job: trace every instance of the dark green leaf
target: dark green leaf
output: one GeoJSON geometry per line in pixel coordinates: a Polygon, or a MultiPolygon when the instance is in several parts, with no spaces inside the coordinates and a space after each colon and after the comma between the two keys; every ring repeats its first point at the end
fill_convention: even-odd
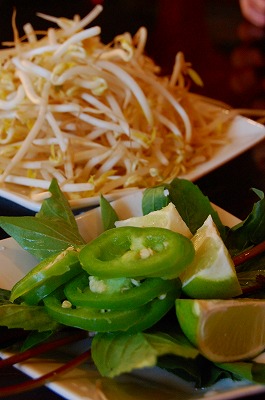
{"type": "Polygon", "coordinates": [[[101,217],[104,231],[111,229],[115,227],[115,222],[119,220],[118,216],[116,212],[111,205],[105,198],[105,197],[101,195],[100,198],[100,203],[101,217]]]}
{"type": "Polygon", "coordinates": [[[56,180],[53,180],[50,186],[51,196],[43,202],[40,212],[34,217],[30,216],[20,217],[0,217],[0,226],[21,245],[20,246],[40,260],[44,259],[53,254],[59,253],[71,245],[81,245],[85,243],[79,232],[76,221],[67,201],[60,190],[56,180]]]}
{"type": "Polygon", "coordinates": [[[238,272],[245,271],[260,270],[264,270],[265,268],[265,254],[263,253],[261,254],[256,256],[246,261],[241,264],[237,265],[237,270],[238,272]]]}
{"type": "Polygon", "coordinates": [[[134,334],[125,333],[117,332],[119,333],[97,334],[92,341],[92,357],[102,376],[113,377],[125,372],[129,372],[137,368],[152,367],[156,365],[158,357],[167,354],[172,354],[186,358],[194,358],[200,353],[184,338],[174,338],[165,334],[146,334],[141,332],[134,334]]]}
{"type": "Polygon", "coordinates": [[[10,296],[11,292],[10,290],[0,289],[0,305],[7,304],[5,303],[9,304],[10,302],[10,296]]]}
{"type": "Polygon", "coordinates": [[[156,363],[156,351],[150,346],[142,333],[131,334],[125,333],[111,333],[107,334],[98,334],[93,338],[92,345],[92,357],[95,364],[102,376],[112,377],[117,376],[122,373],[129,372],[136,368],[140,368],[154,366],[156,363]]]}
{"type": "Polygon", "coordinates": [[[253,363],[251,362],[234,362],[232,363],[216,363],[216,367],[217,366],[222,369],[230,372],[235,378],[236,379],[242,379],[250,381],[253,381],[253,376],[252,371],[253,363]]]}
{"type": "Polygon", "coordinates": [[[36,217],[41,218],[52,217],[50,218],[61,219],[68,223],[74,229],[78,229],[74,215],[66,198],[62,192],[55,178],[51,182],[49,189],[51,196],[43,201],[40,211],[36,215],[36,217]]]}
{"type": "Polygon", "coordinates": [[[172,373],[188,382],[192,382],[196,388],[204,388],[212,386],[216,383],[221,379],[229,378],[234,380],[233,374],[218,367],[204,357],[200,356],[195,359],[186,359],[182,357],[178,357],[170,355],[160,358],[158,362],[158,366],[172,373]]]}
{"type": "Polygon", "coordinates": [[[236,249],[237,251],[241,251],[259,243],[265,239],[265,203],[264,194],[261,190],[253,189],[254,193],[261,199],[255,203],[251,212],[245,220],[230,230],[227,238],[226,243],[229,249],[236,249]]]}
{"type": "Polygon", "coordinates": [[[199,353],[197,349],[191,345],[191,343],[187,340],[185,336],[181,334],[179,334],[172,336],[166,333],[161,332],[156,334],[152,333],[151,334],[147,333],[144,333],[145,339],[147,339],[149,344],[156,350],[157,356],[160,356],[166,354],[173,354],[182,357],[186,358],[193,359],[197,357],[199,353]]]}
{"type": "Polygon", "coordinates": [[[246,287],[250,286],[255,285],[258,283],[260,275],[261,276],[263,277],[262,282],[260,279],[260,284],[265,287],[265,269],[261,270],[249,270],[236,273],[240,284],[243,288],[246,287]]]}
{"type": "Polygon", "coordinates": [[[265,364],[263,363],[257,363],[253,362],[252,370],[252,374],[253,380],[255,383],[260,383],[264,384],[265,382],[265,364]]]}
{"type": "Polygon", "coordinates": [[[82,245],[84,242],[71,226],[63,220],[56,218],[38,218],[30,216],[26,216],[24,217],[0,217],[0,226],[19,243],[21,247],[33,255],[38,259],[41,260],[66,249],[71,245],[82,245]]]}
{"type": "Polygon", "coordinates": [[[162,208],[167,206],[169,203],[167,185],[160,185],[162,186],[157,186],[152,188],[148,188],[143,192],[142,207],[143,215],[149,214],[151,212],[162,209],[162,208]]]}
{"type": "Polygon", "coordinates": [[[55,321],[50,318],[45,309],[44,306],[31,306],[20,304],[15,304],[11,303],[9,304],[5,304],[0,306],[0,326],[5,326],[9,328],[20,328],[26,330],[36,330],[40,332],[50,330],[54,330],[58,329],[59,325],[55,321]]]}
{"type": "Polygon", "coordinates": [[[186,223],[189,228],[194,235],[199,227],[201,227],[208,216],[211,215],[219,231],[222,238],[225,238],[226,234],[226,229],[222,223],[217,213],[212,206],[207,196],[203,195],[201,191],[198,186],[188,180],[176,178],[172,181],[168,187],[169,193],[169,197],[170,201],[174,204],[182,218],[186,223]]]}
{"type": "Polygon", "coordinates": [[[263,363],[259,363],[252,361],[243,361],[241,362],[225,363],[221,363],[215,364],[219,367],[223,369],[232,373],[236,380],[237,379],[242,379],[253,382],[254,383],[260,383],[264,384],[265,382],[265,364],[263,363]]]}
{"type": "Polygon", "coordinates": [[[191,383],[196,387],[202,387],[202,371],[199,364],[197,359],[193,360],[194,359],[187,359],[182,357],[167,355],[159,358],[157,365],[161,368],[181,378],[187,382],[191,383]]]}
{"type": "Polygon", "coordinates": [[[48,339],[54,335],[54,331],[45,331],[41,332],[35,331],[31,331],[28,336],[24,342],[20,349],[20,351],[25,351],[39,344],[44,342],[48,339]]]}

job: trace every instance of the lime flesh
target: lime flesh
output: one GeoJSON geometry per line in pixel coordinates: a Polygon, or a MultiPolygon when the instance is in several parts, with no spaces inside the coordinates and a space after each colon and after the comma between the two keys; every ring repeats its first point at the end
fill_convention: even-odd
{"type": "Polygon", "coordinates": [[[168,205],[160,210],[154,211],[146,215],[137,217],[133,217],[125,220],[117,221],[115,224],[116,227],[126,226],[147,227],[159,227],[171,230],[180,233],[190,239],[192,235],[189,229],[177,210],[173,203],[169,203],[168,205]]]}
{"type": "Polygon", "coordinates": [[[236,273],[233,262],[225,246],[213,221],[210,215],[203,225],[196,233],[191,240],[192,240],[195,250],[195,257],[193,261],[180,276],[182,283],[182,290],[188,297],[204,299],[224,299],[239,296],[242,292],[236,273]]]}
{"type": "Polygon", "coordinates": [[[182,299],[176,299],[176,313],[181,328],[186,336],[200,351],[206,358],[214,362],[230,362],[243,360],[252,358],[261,353],[265,347],[265,299],[242,299],[216,300],[182,299]]]}

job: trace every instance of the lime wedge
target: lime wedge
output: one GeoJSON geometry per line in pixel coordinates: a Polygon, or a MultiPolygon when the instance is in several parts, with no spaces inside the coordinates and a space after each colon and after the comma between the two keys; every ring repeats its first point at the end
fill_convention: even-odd
{"type": "Polygon", "coordinates": [[[176,314],[181,328],[186,336],[199,350],[206,358],[214,362],[232,362],[252,358],[261,353],[265,347],[265,299],[242,299],[216,300],[182,299],[176,299],[176,314]]]}
{"type": "Polygon", "coordinates": [[[208,299],[222,299],[234,297],[240,295],[242,292],[231,257],[220,236],[211,216],[209,216],[201,227],[197,231],[191,240],[192,240],[195,250],[195,257],[193,261],[180,276],[182,283],[182,289],[185,294],[191,298],[208,299]]]}
{"type": "Polygon", "coordinates": [[[184,221],[177,210],[173,203],[169,203],[168,205],[160,210],[154,211],[144,216],[134,217],[128,219],[115,222],[116,227],[126,226],[145,227],[159,227],[171,230],[180,233],[188,238],[192,238],[192,234],[184,221]]]}

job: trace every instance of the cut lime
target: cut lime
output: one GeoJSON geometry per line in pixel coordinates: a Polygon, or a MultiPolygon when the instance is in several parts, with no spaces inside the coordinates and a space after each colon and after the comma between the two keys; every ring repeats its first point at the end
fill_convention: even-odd
{"type": "Polygon", "coordinates": [[[199,350],[206,358],[214,362],[232,362],[252,358],[261,353],[265,347],[265,299],[242,299],[218,300],[176,299],[176,313],[181,328],[186,336],[199,350]]]}
{"type": "Polygon", "coordinates": [[[231,257],[220,236],[211,216],[209,216],[203,225],[198,230],[191,240],[192,240],[195,250],[195,257],[193,261],[180,276],[182,283],[182,289],[185,294],[191,298],[212,299],[222,299],[234,297],[240,295],[242,292],[231,257]]]}
{"type": "Polygon", "coordinates": [[[133,217],[128,219],[115,222],[116,227],[126,226],[145,227],[158,227],[165,228],[179,233],[191,239],[192,235],[189,229],[177,210],[173,203],[169,203],[167,206],[159,210],[151,212],[145,216],[133,217]]]}

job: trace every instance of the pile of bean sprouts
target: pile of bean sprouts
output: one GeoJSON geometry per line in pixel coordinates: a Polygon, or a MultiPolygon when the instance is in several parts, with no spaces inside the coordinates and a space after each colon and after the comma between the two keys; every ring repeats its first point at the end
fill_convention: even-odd
{"type": "Polygon", "coordinates": [[[89,26],[103,9],[98,4],[83,20],[78,16],[68,19],[39,14],[43,18],[58,25],[40,34],[29,23],[24,26],[25,37],[20,38],[17,31],[14,14],[13,19],[14,42],[0,51],[0,187],[23,187],[30,199],[39,201],[46,197],[52,178],[56,178],[62,190],[70,201],[89,198],[135,187],[139,188],[146,187],[170,180],[189,171],[197,165],[211,158],[218,147],[227,142],[225,127],[234,116],[232,112],[222,112],[217,108],[212,108],[198,96],[190,92],[190,82],[201,83],[199,77],[181,52],[177,54],[171,77],[160,76],[158,67],[145,53],[147,30],[143,27],[133,36],[127,32],[115,37],[112,43],[103,44],[100,39],[100,26],[89,26]]]}

